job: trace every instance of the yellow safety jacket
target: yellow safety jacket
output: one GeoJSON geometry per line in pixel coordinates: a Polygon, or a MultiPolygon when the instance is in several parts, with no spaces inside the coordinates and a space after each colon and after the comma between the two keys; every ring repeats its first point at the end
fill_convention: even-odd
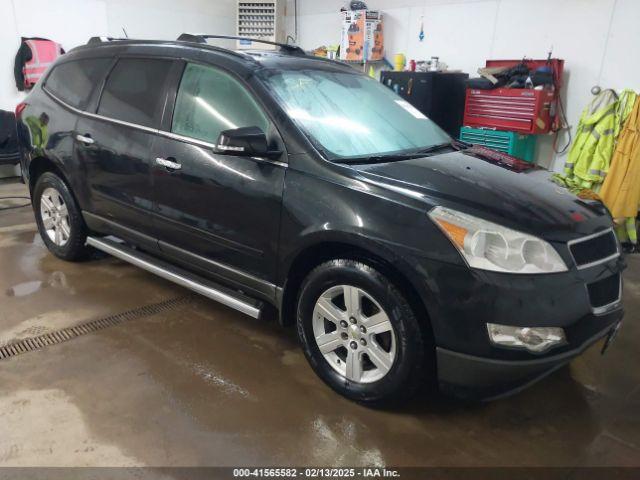
{"type": "Polygon", "coordinates": [[[638,96],[635,91],[628,89],[624,89],[619,96],[616,109],[616,125],[615,138],[617,139],[628,117],[631,113],[633,109],[638,96]]]}
{"type": "Polygon", "coordinates": [[[580,185],[586,188],[592,188],[594,184],[600,184],[604,179],[608,171],[615,144],[617,96],[613,90],[604,90],[594,98],[582,113],[574,141],[565,164],[564,174],[569,177],[573,176],[580,185]]]}
{"type": "Polygon", "coordinates": [[[616,145],[616,140],[620,134],[624,122],[630,113],[636,98],[635,91],[626,89],[618,97],[613,90],[605,90],[596,96],[582,113],[574,141],[569,152],[569,157],[564,167],[564,173],[576,186],[593,189],[597,191],[607,175],[616,145]]]}
{"type": "Polygon", "coordinates": [[[632,111],[629,115],[620,134],[611,164],[611,170],[602,187],[600,195],[614,218],[636,217],[640,201],[640,101],[636,98],[632,111]]]}

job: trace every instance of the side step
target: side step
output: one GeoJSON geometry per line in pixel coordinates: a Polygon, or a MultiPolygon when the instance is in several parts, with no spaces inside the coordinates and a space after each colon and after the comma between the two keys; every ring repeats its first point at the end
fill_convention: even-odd
{"type": "Polygon", "coordinates": [[[264,304],[258,300],[253,299],[231,289],[222,286],[147,254],[132,248],[112,237],[99,238],[95,237],[87,237],[86,244],[166,279],[250,316],[254,318],[259,318],[264,304]]]}

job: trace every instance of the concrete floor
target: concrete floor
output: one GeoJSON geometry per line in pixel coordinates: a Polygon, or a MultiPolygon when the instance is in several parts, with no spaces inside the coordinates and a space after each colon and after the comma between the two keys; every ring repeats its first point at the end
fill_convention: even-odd
{"type": "MultiPolygon", "coordinates": [[[[130,321],[41,350],[0,361],[0,466],[104,466],[271,465],[512,466],[640,466],[640,258],[632,257],[625,278],[626,321],[615,344],[605,356],[600,356],[598,344],[570,365],[517,396],[487,404],[467,405],[445,399],[418,398],[402,410],[372,410],[342,399],[319,381],[304,360],[292,329],[284,330],[272,323],[257,321],[197,296],[171,310],[130,321]]],[[[48,253],[38,235],[30,208],[0,211],[0,344],[170,299],[191,296],[186,290],[109,257],[77,265],[60,261],[48,253]]],[[[1,182],[0,196],[27,195],[23,185],[1,182]]]]}

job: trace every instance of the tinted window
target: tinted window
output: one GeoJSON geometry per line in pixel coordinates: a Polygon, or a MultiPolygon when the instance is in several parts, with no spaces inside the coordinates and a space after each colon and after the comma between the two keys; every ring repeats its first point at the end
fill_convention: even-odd
{"type": "Polygon", "coordinates": [[[150,127],[157,127],[159,123],[160,111],[163,98],[163,90],[172,62],[168,60],[142,59],[120,59],[108,77],[101,97],[98,114],[108,117],[150,127]]]}
{"type": "Polygon", "coordinates": [[[173,119],[172,132],[212,143],[216,142],[221,131],[243,127],[256,126],[267,132],[268,121],[260,108],[251,96],[239,82],[229,75],[211,67],[189,64],[186,68],[179,89],[173,119]]]}
{"type": "Polygon", "coordinates": [[[101,58],[96,59],[89,59],[66,62],[56,66],[46,80],[45,88],[56,97],[70,105],[80,109],[84,109],[88,106],[89,99],[95,85],[102,81],[111,62],[111,59],[101,58]]]}

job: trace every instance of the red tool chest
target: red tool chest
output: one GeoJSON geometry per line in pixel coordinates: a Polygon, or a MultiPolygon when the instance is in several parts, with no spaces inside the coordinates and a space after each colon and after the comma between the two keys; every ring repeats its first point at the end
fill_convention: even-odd
{"type": "MultiPolygon", "coordinates": [[[[542,90],[509,88],[498,88],[491,90],[467,89],[463,125],[478,128],[492,128],[526,134],[542,134],[558,128],[557,104],[562,83],[564,60],[556,59],[550,60],[525,60],[524,62],[531,71],[548,64],[553,70],[555,88],[542,90]]],[[[523,60],[487,60],[485,66],[490,67],[515,66],[523,60]]]]}

